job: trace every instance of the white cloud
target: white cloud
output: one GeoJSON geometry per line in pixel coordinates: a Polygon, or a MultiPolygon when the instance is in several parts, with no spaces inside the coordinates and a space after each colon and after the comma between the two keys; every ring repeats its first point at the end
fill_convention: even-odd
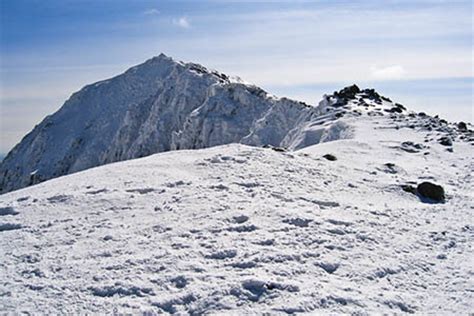
{"type": "Polygon", "coordinates": [[[154,8],[146,10],[142,13],[145,15],[156,15],[160,14],[160,11],[158,9],[154,8]]]}
{"type": "Polygon", "coordinates": [[[372,66],[370,70],[370,75],[373,79],[384,80],[389,80],[400,79],[404,76],[405,72],[404,68],[402,66],[398,65],[394,65],[390,66],[382,67],[372,66]]]}
{"type": "Polygon", "coordinates": [[[190,23],[188,19],[186,19],[188,18],[183,16],[178,19],[173,19],[173,24],[179,27],[186,29],[190,27],[190,23]]]}

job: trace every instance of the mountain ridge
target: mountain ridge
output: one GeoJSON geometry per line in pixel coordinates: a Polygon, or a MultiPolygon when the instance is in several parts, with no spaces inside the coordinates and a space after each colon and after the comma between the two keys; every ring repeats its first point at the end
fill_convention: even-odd
{"type": "Polygon", "coordinates": [[[0,193],[6,192],[93,167],[117,161],[126,160],[170,150],[203,148],[235,142],[256,146],[270,145],[294,150],[320,142],[350,136],[349,128],[336,120],[345,115],[357,115],[359,108],[371,108],[390,113],[407,113],[406,108],[380,95],[372,89],[361,89],[353,85],[327,96],[316,106],[282,97],[278,98],[269,94],[259,87],[245,83],[239,78],[233,78],[195,63],[177,62],[163,53],[112,78],[88,85],[72,95],[57,112],[48,116],[16,145],[0,164],[0,193]]]}

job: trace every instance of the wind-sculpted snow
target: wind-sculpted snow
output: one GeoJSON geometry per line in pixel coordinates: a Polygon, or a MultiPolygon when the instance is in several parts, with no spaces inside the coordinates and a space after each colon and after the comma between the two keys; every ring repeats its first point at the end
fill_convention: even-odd
{"type": "MultiPolygon", "coordinates": [[[[318,144],[294,152],[275,147],[263,148],[234,144],[198,150],[173,151],[111,164],[69,175],[0,196],[0,311],[9,314],[126,314],[233,315],[302,313],[322,315],[406,314],[467,315],[473,311],[472,258],[474,194],[472,190],[473,145],[459,139],[470,137],[467,131],[457,132],[431,118],[412,117],[390,112],[380,117],[369,110],[353,116],[347,114],[336,123],[351,126],[351,138],[318,144]],[[406,188],[427,181],[442,185],[446,200],[437,204],[406,188]],[[451,147],[438,143],[442,132],[446,128],[453,139],[451,147]],[[405,151],[404,142],[424,145],[415,151],[405,151]],[[427,123],[436,127],[429,131],[427,123]]],[[[340,127],[329,128],[324,138],[345,129],[340,127]]]]}

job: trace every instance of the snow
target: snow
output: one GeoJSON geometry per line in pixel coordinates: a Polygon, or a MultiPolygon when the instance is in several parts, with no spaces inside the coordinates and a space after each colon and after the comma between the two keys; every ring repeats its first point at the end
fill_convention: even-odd
{"type": "MultiPolygon", "coordinates": [[[[290,151],[231,144],[196,150],[178,150],[106,165],[64,176],[0,196],[0,245],[2,260],[0,264],[0,310],[9,313],[82,314],[98,313],[259,314],[311,313],[316,314],[469,314],[473,309],[472,257],[474,194],[472,190],[473,145],[449,125],[440,123],[429,130],[426,122],[438,122],[433,118],[383,112],[392,105],[382,105],[380,111],[351,103],[335,108],[333,114],[346,107],[344,116],[336,119],[333,115],[314,125],[302,118],[304,129],[332,141],[313,144],[300,131],[289,133],[287,144],[298,150],[290,151]],[[446,203],[427,203],[415,195],[402,190],[401,184],[429,181],[442,185],[447,193],[446,203]],[[442,146],[437,140],[445,134],[455,139],[451,147],[442,146]],[[404,142],[423,145],[415,151],[404,150],[404,142]],[[337,157],[334,162],[322,157],[329,153],[337,157]]],[[[248,139],[267,139],[272,135],[259,131],[258,125],[277,112],[267,107],[248,139]]],[[[229,122],[227,130],[235,129],[229,122]]]]}
{"type": "Polygon", "coordinates": [[[113,78],[92,84],[71,96],[59,111],[47,117],[11,151],[0,165],[0,241],[0,310],[7,313],[86,314],[108,313],[247,314],[311,313],[316,314],[469,314],[473,308],[472,256],[474,195],[472,185],[474,131],[471,124],[460,126],[435,117],[413,112],[370,89],[351,86],[325,96],[317,106],[274,96],[256,86],[193,63],[178,62],[162,54],[113,78]],[[428,181],[443,186],[447,198],[443,204],[413,194],[417,184],[428,181]]]}

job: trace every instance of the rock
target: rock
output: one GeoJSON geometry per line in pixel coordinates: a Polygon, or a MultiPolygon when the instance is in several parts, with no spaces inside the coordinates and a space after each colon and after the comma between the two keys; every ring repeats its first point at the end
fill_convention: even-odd
{"type": "Polygon", "coordinates": [[[441,145],[446,146],[452,146],[452,140],[448,137],[443,137],[438,140],[438,141],[441,145]]]}
{"type": "Polygon", "coordinates": [[[271,149],[277,152],[286,152],[287,150],[285,148],[279,147],[271,147],[271,149]]]}
{"type": "Polygon", "coordinates": [[[417,186],[417,191],[420,196],[431,199],[432,200],[438,202],[444,202],[445,198],[445,194],[444,189],[442,186],[434,184],[430,182],[423,182],[417,186]]]}
{"type": "Polygon", "coordinates": [[[457,125],[457,128],[462,131],[466,131],[467,129],[467,125],[466,123],[461,121],[461,123],[460,121],[457,125]]]}
{"type": "Polygon", "coordinates": [[[360,88],[356,85],[355,84],[344,88],[338,92],[335,92],[334,95],[341,98],[346,99],[353,99],[357,93],[360,93],[360,88]]]}
{"type": "Polygon", "coordinates": [[[401,144],[400,149],[410,153],[417,153],[426,148],[424,145],[416,143],[410,141],[406,141],[401,144]]]}
{"type": "Polygon", "coordinates": [[[401,113],[404,111],[401,108],[397,107],[392,107],[392,108],[388,110],[384,110],[390,113],[401,113]]]}
{"type": "Polygon", "coordinates": [[[376,89],[365,89],[361,92],[363,93],[370,99],[375,101],[375,102],[380,104],[382,99],[381,100],[381,96],[374,90],[376,89]]]}
{"type": "Polygon", "coordinates": [[[399,108],[403,110],[406,110],[406,107],[399,103],[395,103],[395,105],[398,109],[399,108]]]}
{"type": "Polygon", "coordinates": [[[325,271],[330,274],[333,274],[340,266],[340,264],[338,263],[322,262],[317,263],[315,264],[320,267],[325,271]]]}
{"type": "Polygon", "coordinates": [[[331,154],[325,154],[323,157],[328,160],[331,161],[335,161],[337,160],[336,156],[335,156],[331,154]]]}
{"type": "Polygon", "coordinates": [[[382,166],[377,168],[377,169],[386,173],[395,174],[403,172],[403,169],[393,163],[386,163],[382,166]]]}
{"type": "Polygon", "coordinates": [[[405,185],[401,185],[402,190],[409,193],[416,194],[417,191],[416,188],[411,185],[407,184],[403,184],[405,185]]]}

